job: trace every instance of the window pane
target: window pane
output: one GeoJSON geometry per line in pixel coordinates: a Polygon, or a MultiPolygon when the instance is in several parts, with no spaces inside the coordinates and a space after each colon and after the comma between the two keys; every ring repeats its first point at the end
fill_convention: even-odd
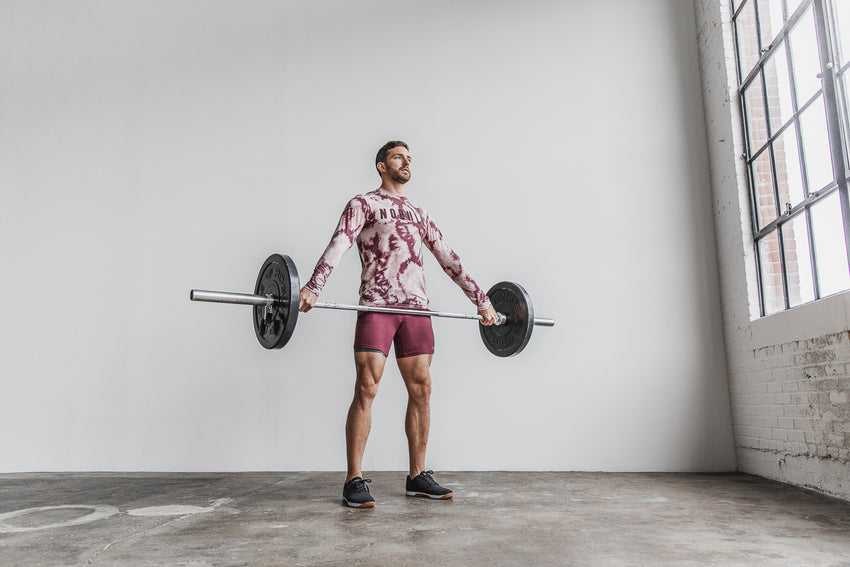
{"type": "Polygon", "coordinates": [[[845,250],[843,227],[839,198],[840,193],[836,192],[812,206],[811,210],[813,234],[819,284],[822,297],[850,287],[850,277],[845,250]]]}
{"type": "Polygon", "coordinates": [[[763,48],[767,48],[771,44],[773,39],[781,28],[783,24],[783,13],[782,4],[783,0],[759,0],[758,8],[759,12],[758,16],[761,33],[761,41],[763,48]]]}
{"type": "Polygon", "coordinates": [[[773,231],[758,242],[763,295],[764,299],[765,315],[784,310],[784,289],[781,271],[779,240],[777,231],[773,231]]]}
{"type": "Polygon", "coordinates": [[[823,100],[820,96],[813,104],[802,113],[800,120],[800,124],[804,155],[810,192],[822,189],[834,180],[828,138],[828,134],[823,100]]]}
{"type": "Polygon", "coordinates": [[[754,155],[760,147],[766,143],[768,137],[764,106],[763,92],[760,72],[747,87],[744,94],[747,117],[747,128],[750,147],[750,155],[754,155]]]}
{"type": "Polygon", "coordinates": [[[782,226],[782,232],[788,285],[789,303],[793,307],[815,299],[812,271],[812,267],[806,217],[805,213],[801,213],[782,226]]]}
{"type": "Polygon", "coordinates": [[[777,184],[779,192],[780,204],[784,211],[788,204],[795,206],[804,199],[804,193],[795,125],[791,125],[773,143],[776,168],[777,184]]]}
{"type": "Polygon", "coordinates": [[[817,48],[817,41],[811,5],[807,10],[805,15],[800,19],[791,31],[789,40],[796,83],[798,100],[801,104],[810,98],[814,93],[820,89],[820,80],[817,75],[821,72],[817,48]]]}
{"type": "Polygon", "coordinates": [[[745,77],[755,64],[759,56],[758,37],[757,39],[755,12],[755,4],[754,0],[749,0],[737,18],[736,22],[737,42],[741,68],[742,77],[745,77]]]}
{"type": "Polygon", "coordinates": [[[803,1],[804,0],[788,0],[788,10],[787,14],[789,18],[797,9],[803,1]]]}
{"type": "Polygon", "coordinates": [[[752,164],[752,171],[757,209],[757,216],[758,228],[760,229],[778,217],[776,209],[773,185],[773,177],[771,168],[769,152],[765,150],[752,164]]]}
{"type": "Polygon", "coordinates": [[[791,83],[787,61],[786,46],[783,42],[765,63],[764,71],[767,90],[768,108],[770,117],[771,133],[775,132],[790,119],[793,114],[791,83]]]}
{"type": "Polygon", "coordinates": [[[846,0],[833,0],[832,4],[836,30],[840,53],[840,59],[842,63],[850,61],[850,1],[846,0]]]}

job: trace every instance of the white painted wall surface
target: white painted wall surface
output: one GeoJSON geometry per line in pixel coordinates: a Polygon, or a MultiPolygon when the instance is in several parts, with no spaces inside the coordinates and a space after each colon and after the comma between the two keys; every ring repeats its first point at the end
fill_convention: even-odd
{"type": "MultiPolygon", "coordinates": [[[[383,141],[398,137],[410,141],[416,160],[409,196],[432,212],[470,269],[484,285],[510,278],[528,286],[540,314],[559,318],[554,329],[537,329],[529,348],[516,359],[499,360],[486,353],[473,323],[438,320],[429,465],[438,469],[726,471],[734,468],[704,126],[692,5],[678,0],[581,2],[402,2],[47,2],[4,2],[0,8],[0,180],[0,253],[2,257],[0,341],[0,470],[336,470],[344,468],[343,422],[352,391],[353,313],[315,312],[304,317],[286,350],[266,353],[256,343],[246,307],[189,304],[189,287],[249,290],[261,261],[272,251],[286,251],[308,274],[324,246],[347,198],[377,186],[372,156],[383,141]]],[[[365,469],[405,469],[404,392],[395,364],[390,362],[377,401],[365,469]]],[[[323,299],[355,302],[360,261],[351,250],[333,275],[323,299]]],[[[431,259],[427,265],[432,304],[446,311],[472,308],[431,259]]]]}

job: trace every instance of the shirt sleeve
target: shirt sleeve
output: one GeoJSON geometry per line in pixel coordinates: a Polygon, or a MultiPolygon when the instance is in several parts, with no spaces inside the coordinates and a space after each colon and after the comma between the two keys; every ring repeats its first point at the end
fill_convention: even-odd
{"type": "Polygon", "coordinates": [[[491,304],[486,294],[472,277],[464,268],[458,255],[448,244],[444,236],[434,221],[425,209],[420,209],[422,220],[421,228],[423,240],[447,275],[459,286],[467,297],[477,306],[479,310],[488,308],[491,304]]]}
{"type": "Polygon", "coordinates": [[[312,276],[305,285],[307,289],[319,296],[331,273],[345,252],[350,248],[365,225],[369,208],[364,198],[358,195],[349,201],[343,211],[337,226],[325,250],[315,266],[312,276]]]}

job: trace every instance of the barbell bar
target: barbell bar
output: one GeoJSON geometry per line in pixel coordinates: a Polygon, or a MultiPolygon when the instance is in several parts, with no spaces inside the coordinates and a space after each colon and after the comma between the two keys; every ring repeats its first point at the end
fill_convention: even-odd
{"type": "MultiPolygon", "coordinates": [[[[483,320],[481,314],[469,314],[415,309],[358,305],[334,303],[317,302],[311,307],[315,308],[396,314],[403,314],[419,316],[428,316],[461,319],[483,320]]],[[[276,303],[285,304],[289,302],[284,299],[277,299],[273,297],[250,294],[219,291],[192,289],[190,293],[190,300],[194,301],[232,304],[255,305],[268,306],[276,303]]],[[[533,325],[551,327],[555,325],[555,320],[546,318],[534,318],[533,325]]],[[[496,326],[507,322],[507,316],[497,312],[496,326]]]]}
{"type": "MultiPolygon", "coordinates": [[[[260,344],[267,349],[278,349],[283,347],[293,335],[299,312],[298,308],[300,287],[297,269],[293,260],[288,255],[272,254],[263,264],[258,275],[253,294],[195,289],[190,290],[190,301],[248,305],[252,306],[255,333],[260,344]]],[[[512,356],[522,351],[530,339],[533,326],[553,327],[556,320],[548,318],[535,318],[530,296],[522,286],[513,282],[503,281],[492,286],[487,294],[497,314],[496,324],[489,326],[479,325],[480,335],[487,349],[492,353],[502,357],[512,356]]],[[[481,320],[482,316],[478,314],[467,314],[394,307],[384,307],[316,302],[314,308],[464,319],[481,320]]]]}

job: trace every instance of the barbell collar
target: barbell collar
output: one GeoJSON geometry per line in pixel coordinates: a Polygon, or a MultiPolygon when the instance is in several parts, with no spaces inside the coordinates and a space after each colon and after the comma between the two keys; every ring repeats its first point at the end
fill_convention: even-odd
{"type": "Polygon", "coordinates": [[[270,297],[252,294],[194,289],[190,291],[190,301],[222,303],[248,305],[268,305],[286,302],[270,297]]]}

